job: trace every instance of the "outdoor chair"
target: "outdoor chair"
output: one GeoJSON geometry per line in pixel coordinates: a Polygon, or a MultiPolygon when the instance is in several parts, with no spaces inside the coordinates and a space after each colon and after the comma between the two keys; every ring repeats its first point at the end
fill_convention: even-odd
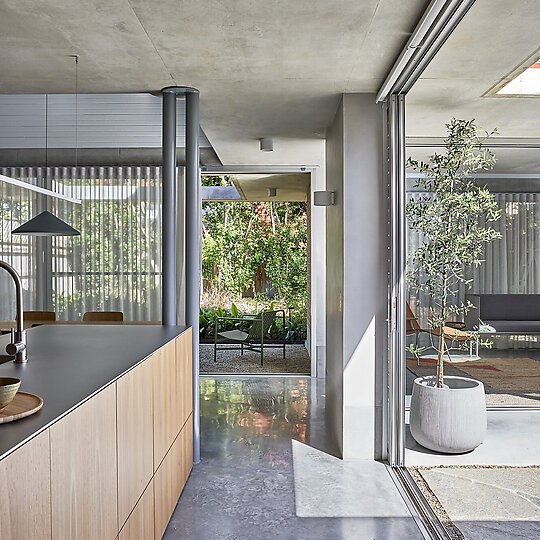
{"type": "MultiPolygon", "coordinates": [[[[408,303],[406,303],[406,335],[410,335],[414,334],[416,338],[416,346],[418,346],[418,338],[419,334],[424,333],[434,336],[440,336],[440,329],[430,329],[422,328],[408,303]]],[[[462,331],[458,328],[451,326],[452,322],[447,322],[443,329],[443,337],[453,342],[460,342],[469,341],[470,343],[469,353],[471,358],[473,357],[473,340],[470,333],[462,331]]],[[[478,356],[478,340],[474,340],[476,347],[476,356],[478,356]]],[[[451,359],[450,353],[448,347],[445,347],[447,355],[450,361],[451,359]]],[[[417,364],[419,365],[421,357],[417,356],[417,364]]]]}
{"type": "Polygon", "coordinates": [[[274,311],[263,311],[260,315],[246,314],[241,317],[217,317],[215,322],[214,341],[214,362],[217,362],[217,350],[240,350],[243,356],[244,349],[260,353],[261,363],[261,367],[263,365],[264,353],[264,348],[283,348],[283,359],[286,354],[285,325],[285,310],[278,310],[274,311]],[[279,312],[283,323],[283,337],[282,344],[269,344],[264,342],[275,318],[279,312]],[[248,331],[237,329],[220,332],[218,327],[222,321],[234,321],[248,331]]]}

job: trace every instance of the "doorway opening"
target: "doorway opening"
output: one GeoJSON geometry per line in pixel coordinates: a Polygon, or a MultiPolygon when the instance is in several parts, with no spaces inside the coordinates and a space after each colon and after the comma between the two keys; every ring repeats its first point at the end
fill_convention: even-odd
{"type": "Polygon", "coordinates": [[[308,332],[311,314],[310,291],[310,174],[213,174],[205,173],[202,178],[202,275],[200,325],[200,373],[225,374],[280,374],[311,375],[311,362],[308,332]]]}

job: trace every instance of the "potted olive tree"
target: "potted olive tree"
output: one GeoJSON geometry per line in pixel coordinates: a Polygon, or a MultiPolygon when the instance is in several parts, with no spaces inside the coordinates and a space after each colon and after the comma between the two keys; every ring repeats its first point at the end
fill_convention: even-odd
{"type": "MultiPolygon", "coordinates": [[[[428,323],[433,345],[437,355],[437,371],[435,376],[417,378],[414,382],[410,412],[410,429],[415,440],[423,446],[436,451],[454,453],[470,451],[482,442],[486,429],[486,410],[484,388],[482,382],[462,377],[444,377],[444,358],[453,342],[447,336],[455,334],[454,345],[467,346],[467,341],[480,339],[477,332],[450,330],[446,323],[453,318],[463,315],[472,307],[470,303],[460,301],[458,294],[460,284],[470,288],[469,269],[481,264],[485,245],[499,238],[500,234],[489,225],[500,217],[500,211],[493,196],[486,187],[479,186],[471,176],[477,171],[492,169],[495,162],[495,155],[483,145],[474,121],[453,119],[446,125],[445,152],[432,154],[426,163],[410,159],[407,166],[420,173],[416,185],[421,193],[407,203],[406,212],[410,229],[421,234],[422,242],[409,259],[408,277],[411,287],[428,294],[432,299],[428,323]]],[[[417,354],[423,349],[411,346],[407,349],[417,354]]],[[[485,340],[481,345],[490,345],[485,340]]]]}

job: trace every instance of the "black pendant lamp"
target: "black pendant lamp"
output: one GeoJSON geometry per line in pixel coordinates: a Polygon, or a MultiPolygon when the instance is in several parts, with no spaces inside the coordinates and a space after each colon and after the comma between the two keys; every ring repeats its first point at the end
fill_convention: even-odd
{"type": "Polygon", "coordinates": [[[12,235],[53,236],[76,236],[81,233],[48,211],[44,211],[12,231],[12,235]]]}
{"type": "MultiPolygon", "coordinates": [[[[48,211],[44,211],[10,232],[13,235],[50,236],[75,236],[80,235],[80,232],[48,211]]],[[[77,108],[78,100],[78,56],[74,55],[75,65],[75,124],[76,128],[75,135],[75,159],[77,167],[77,148],[78,126],[78,112],[77,108]]],[[[46,131],[46,168],[48,165],[48,134],[46,131]]],[[[48,95],[46,98],[46,125],[48,125],[48,95]]]]}

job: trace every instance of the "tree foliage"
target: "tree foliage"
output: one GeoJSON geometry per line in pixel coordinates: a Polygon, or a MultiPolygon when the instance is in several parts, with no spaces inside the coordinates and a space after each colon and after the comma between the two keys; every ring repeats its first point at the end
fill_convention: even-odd
{"type": "MultiPolygon", "coordinates": [[[[492,169],[496,159],[492,151],[482,145],[474,120],[459,120],[454,118],[446,126],[448,134],[444,141],[446,153],[435,153],[425,162],[409,159],[408,166],[422,174],[415,185],[426,193],[408,202],[406,210],[410,228],[423,235],[424,241],[410,258],[408,276],[411,286],[427,293],[433,298],[435,306],[430,315],[429,325],[438,333],[437,387],[443,386],[444,325],[450,316],[467,312],[471,304],[455,302],[460,283],[470,288],[471,280],[467,278],[467,270],[482,263],[483,252],[486,244],[500,238],[500,234],[489,224],[499,219],[500,211],[495,200],[486,187],[479,187],[471,176],[475,171],[492,169]]],[[[494,134],[495,130],[485,136],[494,134]]]]}
{"type": "MultiPolygon", "coordinates": [[[[202,274],[206,284],[228,293],[233,296],[240,296],[250,289],[255,295],[255,276],[263,269],[280,299],[296,309],[303,309],[306,301],[307,277],[307,226],[306,203],[275,202],[205,202],[203,208],[202,274]]],[[[213,186],[217,180],[209,179],[213,186]]]]}
{"type": "Polygon", "coordinates": [[[81,232],[80,236],[65,240],[61,237],[53,239],[53,256],[57,259],[55,265],[73,273],[75,282],[73,290],[65,285],[62,292],[54,291],[53,305],[59,316],[80,316],[85,310],[105,310],[115,308],[127,312],[131,312],[142,318],[150,315],[149,306],[159,299],[159,287],[161,264],[156,246],[160,243],[161,227],[155,201],[134,198],[114,199],[83,200],[82,204],[72,207],[69,215],[65,216],[60,212],[60,216],[81,232]]]}

